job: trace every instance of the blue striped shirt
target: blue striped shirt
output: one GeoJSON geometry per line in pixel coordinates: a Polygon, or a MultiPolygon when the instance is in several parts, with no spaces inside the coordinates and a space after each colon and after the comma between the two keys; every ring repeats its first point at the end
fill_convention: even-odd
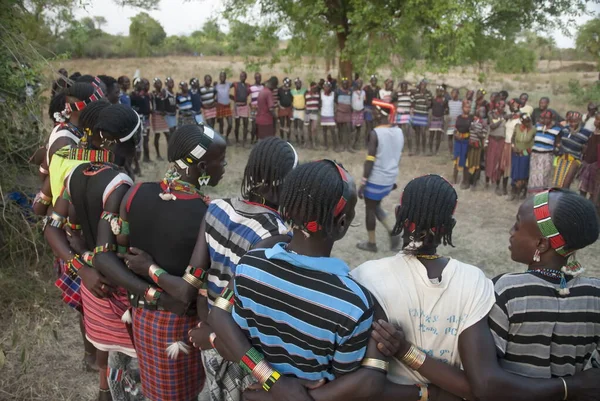
{"type": "Polygon", "coordinates": [[[227,286],[235,273],[237,264],[245,253],[261,241],[276,235],[285,235],[289,231],[276,211],[261,205],[234,198],[235,199],[219,199],[211,202],[205,216],[205,236],[211,261],[211,265],[208,271],[207,285],[209,306],[216,299],[227,286]]]}
{"type": "Polygon", "coordinates": [[[240,261],[235,272],[235,301],[233,318],[253,344],[280,373],[310,380],[335,379],[336,375],[346,374],[359,369],[368,344],[373,317],[374,302],[371,294],[349,276],[349,268],[342,260],[335,258],[302,256],[285,250],[280,243],[271,248],[249,251],[240,261]]]}
{"type": "Polygon", "coordinates": [[[555,126],[551,128],[547,129],[542,124],[536,124],[536,133],[534,141],[533,151],[540,153],[549,153],[553,151],[557,136],[560,134],[562,128],[559,126],[555,126]]]}
{"type": "Polygon", "coordinates": [[[561,132],[561,152],[569,154],[580,160],[582,159],[583,148],[587,143],[592,133],[584,128],[573,131],[568,127],[565,127],[561,132]]]}
{"type": "Polygon", "coordinates": [[[192,108],[192,103],[190,94],[188,93],[187,95],[179,94],[177,94],[176,98],[178,109],[181,111],[190,111],[192,108]]]}

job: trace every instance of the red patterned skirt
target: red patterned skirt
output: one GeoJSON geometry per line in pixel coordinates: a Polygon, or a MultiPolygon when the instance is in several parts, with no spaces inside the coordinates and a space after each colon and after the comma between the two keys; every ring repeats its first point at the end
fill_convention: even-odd
{"type": "Polygon", "coordinates": [[[61,291],[61,297],[64,302],[79,312],[83,313],[81,290],[81,278],[77,276],[74,280],[68,275],[66,273],[66,263],[61,259],[55,257],[54,268],[58,278],[55,282],[55,284],[61,291]]]}
{"type": "Polygon", "coordinates": [[[136,357],[136,352],[133,346],[127,326],[121,319],[128,307],[128,303],[127,294],[123,292],[117,292],[110,297],[101,299],[96,297],[83,285],[81,285],[81,291],[84,316],[84,322],[87,338],[98,350],[109,352],[114,351],[123,353],[132,357],[136,357]]]}
{"type": "Polygon", "coordinates": [[[217,117],[217,107],[214,107],[210,108],[203,108],[202,110],[202,114],[205,121],[206,122],[207,120],[212,119],[217,117]]]}
{"type": "Polygon", "coordinates": [[[133,308],[133,332],[139,363],[143,393],[146,398],[153,400],[195,400],[203,386],[205,376],[200,351],[192,347],[187,340],[189,330],[197,326],[199,320],[197,316],[179,316],[167,311],[156,311],[137,308],[133,308]],[[183,340],[188,354],[180,350],[176,360],[168,357],[167,348],[173,344],[183,340]]]}
{"type": "Polygon", "coordinates": [[[232,111],[230,105],[223,105],[219,103],[217,103],[216,110],[216,118],[225,118],[232,117],[232,111]]]}
{"type": "Polygon", "coordinates": [[[495,183],[502,178],[501,161],[505,142],[504,138],[498,138],[491,136],[489,138],[489,142],[486,154],[486,175],[491,181],[495,183]]]}
{"type": "Polygon", "coordinates": [[[152,130],[154,133],[158,133],[169,132],[169,127],[167,123],[164,115],[156,114],[152,114],[151,117],[151,124],[152,130]]]}

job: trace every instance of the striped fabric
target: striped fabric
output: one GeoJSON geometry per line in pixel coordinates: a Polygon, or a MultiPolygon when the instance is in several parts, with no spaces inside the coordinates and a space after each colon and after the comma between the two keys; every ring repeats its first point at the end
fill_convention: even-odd
{"type": "Polygon", "coordinates": [[[319,110],[320,95],[321,94],[317,93],[308,92],[306,95],[306,110],[309,111],[315,111],[315,112],[319,110]]]}
{"type": "Polygon", "coordinates": [[[192,99],[190,93],[186,94],[188,95],[178,94],[176,98],[177,104],[178,109],[181,111],[185,111],[192,110],[192,99]]]}
{"type": "Polygon", "coordinates": [[[81,289],[81,279],[78,275],[76,278],[71,278],[66,272],[66,263],[61,259],[55,257],[54,267],[59,277],[55,282],[55,286],[61,290],[61,298],[65,303],[79,312],[82,313],[81,289]]]}
{"type": "Polygon", "coordinates": [[[560,279],[548,277],[537,273],[528,272],[502,275],[494,279],[496,296],[496,302],[489,316],[489,322],[500,358],[500,364],[507,371],[524,376],[535,378],[563,377],[574,374],[584,369],[594,351],[600,350],[600,279],[583,277],[570,280],[567,284],[570,294],[566,296],[559,295],[560,279]]]}
{"type": "Polygon", "coordinates": [[[211,266],[208,272],[208,299],[210,306],[229,283],[236,269],[238,262],[245,253],[259,242],[272,236],[286,234],[288,230],[281,219],[278,213],[264,206],[238,199],[219,199],[211,202],[205,215],[206,227],[206,239],[211,260],[211,266]]]}
{"type": "Polygon", "coordinates": [[[414,99],[410,91],[406,92],[402,92],[398,91],[396,97],[397,95],[397,111],[398,115],[403,114],[409,114],[413,103],[414,99]]]}
{"type": "Polygon", "coordinates": [[[536,124],[536,134],[535,136],[533,150],[539,153],[548,153],[553,151],[556,138],[560,133],[562,127],[558,126],[548,129],[540,124],[536,124]]]}
{"type": "Polygon", "coordinates": [[[585,129],[578,129],[573,132],[568,128],[566,128],[561,131],[561,150],[565,153],[569,154],[573,156],[578,160],[582,159],[583,148],[587,143],[592,134],[592,132],[585,129]]]}
{"type": "Polygon", "coordinates": [[[112,351],[121,352],[132,357],[136,357],[136,352],[134,348],[127,328],[125,323],[120,320],[128,307],[128,302],[127,295],[116,293],[109,298],[100,299],[95,297],[84,285],[81,285],[81,292],[84,315],[84,321],[86,337],[98,350],[110,352],[112,351]]]}
{"type": "Polygon", "coordinates": [[[321,257],[309,257],[286,251],[280,243],[271,248],[249,251],[238,263],[235,278],[235,301],[233,318],[253,344],[280,373],[310,380],[334,379],[336,374],[346,374],[358,369],[365,354],[373,318],[373,299],[369,292],[350,278],[348,266],[340,259],[321,257]]]}
{"type": "Polygon", "coordinates": [[[414,103],[414,107],[415,115],[427,115],[431,107],[432,99],[433,99],[432,95],[430,91],[426,90],[424,93],[418,92],[414,93],[413,97],[414,103]]]}
{"type": "Polygon", "coordinates": [[[192,347],[187,340],[187,332],[198,325],[199,319],[195,316],[179,316],[167,311],[154,311],[137,308],[133,308],[133,334],[139,362],[143,394],[148,400],[195,400],[203,385],[204,377],[200,351],[192,347]],[[181,340],[188,346],[188,354],[180,351],[176,359],[169,358],[166,350],[168,346],[181,340]]]}
{"type": "Polygon", "coordinates": [[[213,87],[209,87],[203,86],[199,88],[202,105],[203,108],[206,108],[212,106],[216,101],[217,94],[217,90],[213,87]]]}
{"type": "Polygon", "coordinates": [[[259,93],[261,92],[264,87],[263,85],[252,85],[250,88],[250,93],[251,101],[250,105],[255,108],[257,107],[257,102],[259,93]]]}
{"type": "Polygon", "coordinates": [[[417,114],[415,113],[411,118],[411,122],[413,126],[427,126],[429,122],[428,115],[426,114],[417,114]]]}

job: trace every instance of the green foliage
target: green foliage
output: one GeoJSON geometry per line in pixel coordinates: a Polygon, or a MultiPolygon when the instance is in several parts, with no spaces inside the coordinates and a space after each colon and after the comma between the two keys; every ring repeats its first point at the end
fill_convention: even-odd
{"type": "Polygon", "coordinates": [[[600,18],[595,18],[580,27],[577,34],[576,41],[576,46],[578,50],[592,57],[598,64],[598,68],[600,69],[600,18]]]}
{"type": "Polygon", "coordinates": [[[495,59],[495,68],[497,72],[514,74],[529,73],[535,71],[537,61],[536,54],[523,44],[516,44],[518,45],[511,44],[502,49],[498,49],[495,59]]]}
{"type": "Polygon", "coordinates": [[[164,29],[160,23],[145,12],[142,12],[131,18],[131,23],[129,29],[129,35],[136,50],[138,56],[147,56],[152,54],[152,49],[161,45],[166,36],[164,29]]]}
{"type": "Polygon", "coordinates": [[[586,105],[590,102],[598,103],[600,99],[600,84],[599,80],[587,87],[583,87],[578,80],[570,80],[568,84],[569,90],[571,97],[571,101],[576,105],[582,107],[586,105]]]}

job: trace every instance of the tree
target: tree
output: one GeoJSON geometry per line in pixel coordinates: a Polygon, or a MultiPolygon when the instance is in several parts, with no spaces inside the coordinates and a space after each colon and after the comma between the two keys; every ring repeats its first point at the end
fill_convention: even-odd
{"type": "Polygon", "coordinates": [[[576,46],[579,51],[591,55],[598,64],[598,68],[600,68],[600,18],[595,18],[580,27],[577,34],[576,41],[576,46]]]}
{"type": "MultiPolygon", "coordinates": [[[[444,0],[302,0],[225,0],[226,15],[230,19],[246,19],[247,9],[254,6],[262,18],[260,24],[274,24],[283,32],[295,38],[305,38],[304,43],[311,47],[318,46],[331,34],[335,35],[340,56],[339,69],[342,75],[351,76],[353,64],[370,51],[370,57],[379,61],[383,58],[391,59],[405,50],[405,38],[418,35],[426,46],[425,53],[429,58],[442,65],[456,64],[465,59],[473,49],[475,36],[480,32],[505,38],[517,29],[539,26],[559,26],[569,23],[585,11],[587,0],[555,0],[550,2],[537,0],[444,0]],[[570,19],[564,19],[563,15],[569,15],[570,19]]],[[[367,60],[367,68],[377,64],[367,60]]]]}
{"type": "Polygon", "coordinates": [[[101,16],[94,16],[93,18],[96,24],[96,26],[98,30],[102,30],[102,26],[105,25],[106,25],[107,21],[105,17],[101,16]]]}
{"type": "Polygon", "coordinates": [[[166,37],[166,33],[160,23],[145,12],[142,12],[131,18],[131,23],[129,29],[129,35],[134,44],[138,56],[147,56],[151,54],[152,49],[160,45],[166,37]]]}

